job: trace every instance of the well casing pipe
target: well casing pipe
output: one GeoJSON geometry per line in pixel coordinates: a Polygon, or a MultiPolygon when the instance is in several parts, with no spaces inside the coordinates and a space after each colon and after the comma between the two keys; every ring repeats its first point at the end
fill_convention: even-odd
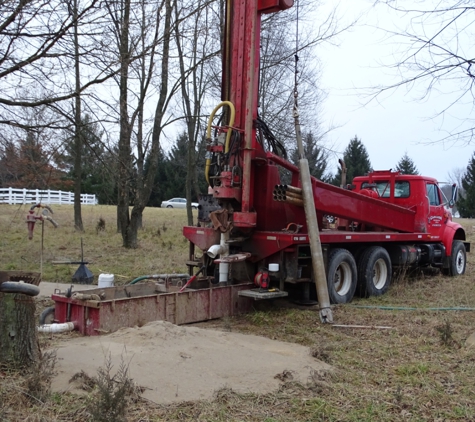
{"type": "MultiPolygon", "coordinates": [[[[294,115],[299,161],[300,178],[302,186],[302,192],[310,246],[312,261],[312,268],[316,286],[318,302],[320,310],[320,318],[323,323],[333,323],[333,318],[330,303],[322,249],[320,240],[318,224],[308,161],[305,157],[299,120],[299,115],[297,105],[297,99],[295,98],[294,115]]],[[[297,96],[297,91],[295,91],[295,97],[297,96]]]]}

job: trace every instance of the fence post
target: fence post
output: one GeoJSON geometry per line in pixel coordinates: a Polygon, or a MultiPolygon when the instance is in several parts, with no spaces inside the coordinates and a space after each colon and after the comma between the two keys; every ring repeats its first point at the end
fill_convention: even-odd
{"type": "Polygon", "coordinates": [[[13,195],[11,186],[9,189],[9,194],[8,201],[9,205],[12,205],[13,203],[13,195]]]}

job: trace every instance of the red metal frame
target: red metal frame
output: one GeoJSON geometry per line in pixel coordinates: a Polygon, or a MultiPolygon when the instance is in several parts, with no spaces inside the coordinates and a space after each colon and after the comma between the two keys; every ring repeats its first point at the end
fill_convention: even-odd
{"type": "Polygon", "coordinates": [[[244,298],[239,298],[239,291],[251,289],[254,285],[248,283],[229,286],[218,286],[210,288],[189,290],[179,293],[179,287],[168,293],[160,293],[154,292],[154,284],[147,284],[87,290],[87,294],[106,295],[105,299],[100,301],[92,300],[80,300],[60,294],[53,294],[52,298],[55,302],[55,320],[60,323],[67,322],[73,322],[76,329],[84,335],[93,336],[113,332],[122,327],[131,327],[159,320],[167,321],[178,325],[235,315],[249,312],[252,306],[252,302],[244,298]],[[127,289],[127,295],[122,294],[127,289]]]}

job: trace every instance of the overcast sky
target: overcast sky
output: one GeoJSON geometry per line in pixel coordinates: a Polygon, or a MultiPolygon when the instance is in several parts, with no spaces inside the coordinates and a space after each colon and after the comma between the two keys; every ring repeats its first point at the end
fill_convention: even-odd
{"type": "MultiPolygon", "coordinates": [[[[321,47],[319,53],[323,67],[322,84],[328,96],[323,106],[324,124],[339,126],[328,135],[328,145],[338,152],[343,152],[350,140],[356,135],[362,140],[369,154],[373,168],[378,170],[394,168],[406,151],[421,174],[434,177],[441,181],[448,181],[448,174],[455,168],[466,168],[469,160],[475,150],[475,145],[455,145],[451,142],[436,142],[445,137],[447,133],[461,124],[460,116],[468,116],[472,111],[473,103],[460,104],[449,113],[439,118],[433,118],[450,99],[450,92],[456,91],[455,86],[446,85],[438,88],[446,93],[435,92],[426,100],[418,102],[417,98],[421,91],[415,87],[412,91],[402,88],[390,95],[385,95],[365,106],[363,105],[367,98],[363,94],[363,88],[379,84],[388,85],[397,81],[388,67],[382,66],[382,62],[389,63],[393,61],[393,51],[399,47],[373,26],[391,29],[396,25],[404,27],[404,20],[384,7],[371,7],[371,0],[340,0],[339,9],[344,21],[348,22],[359,16],[359,23],[352,29],[339,37],[339,45],[321,47]]],[[[342,155],[334,154],[334,163],[342,155]]]]}

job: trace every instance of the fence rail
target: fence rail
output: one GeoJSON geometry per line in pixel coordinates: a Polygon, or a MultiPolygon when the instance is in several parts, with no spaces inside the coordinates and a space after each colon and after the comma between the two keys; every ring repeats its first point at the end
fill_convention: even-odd
{"type": "MultiPolygon", "coordinates": [[[[34,204],[38,203],[58,205],[65,204],[74,204],[74,193],[72,192],[45,190],[34,190],[7,188],[0,188],[0,203],[4,203],[12,205],[15,204],[34,204]]],[[[97,205],[97,200],[95,194],[81,194],[81,205],[97,205]]]]}

